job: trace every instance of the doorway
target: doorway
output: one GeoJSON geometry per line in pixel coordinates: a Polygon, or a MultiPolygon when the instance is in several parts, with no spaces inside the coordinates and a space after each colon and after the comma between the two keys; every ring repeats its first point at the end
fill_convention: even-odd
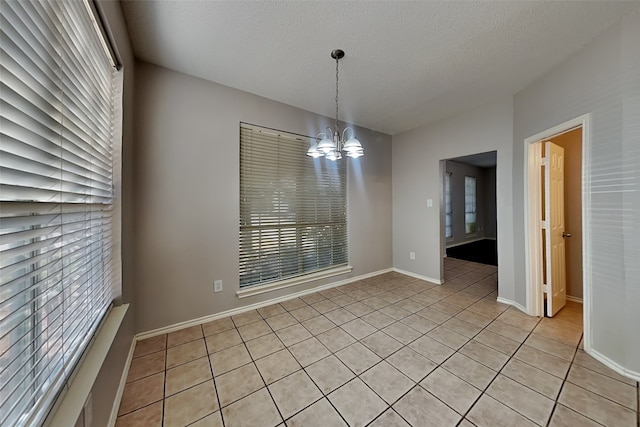
{"type": "Polygon", "coordinates": [[[589,284],[586,265],[588,243],[586,210],[588,193],[588,116],[583,116],[562,124],[525,140],[525,233],[527,280],[527,310],[530,315],[553,317],[569,301],[574,311],[577,303],[582,303],[585,338],[585,346],[588,340],[589,284]],[[562,157],[560,179],[564,182],[559,184],[550,178],[554,163],[562,157]],[[559,191],[557,185],[563,185],[559,191]],[[553,200],[554,193],[557,197],[553,200]]]}
{"type": "MultiPolygon", "coordinates": [[[[497,267],[497,213],[496,186],[497,152],[492,151],[453,158],[441,160],[441,237],[443,257],[450,258],[497,267]]],[[[447,275],[445,270],[445,281],[447,275]]]]}

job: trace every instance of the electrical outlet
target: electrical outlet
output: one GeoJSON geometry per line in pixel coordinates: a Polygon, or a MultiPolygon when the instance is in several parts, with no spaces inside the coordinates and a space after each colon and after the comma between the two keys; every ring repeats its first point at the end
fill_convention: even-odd
{"type": "Polygon", "coordinates": [[[221,292],[223,289],[223,281],[221,280],[214,280],[214,292],[221,292]]]}
{"type": "Polygon", "coordinates": [[[415,260],[416,254],[415,256],[415,252],[410,252],[409,255],[410,260],[415,260]]]}

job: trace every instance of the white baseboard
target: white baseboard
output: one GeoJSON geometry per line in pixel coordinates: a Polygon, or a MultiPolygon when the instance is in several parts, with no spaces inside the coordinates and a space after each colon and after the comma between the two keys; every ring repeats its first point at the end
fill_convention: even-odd
{"type": "Polygon", "coordinates": [[[444,283],[444,281],[442,280],[436,279],[421,275],[394,267],[392,270],[399,273],[419,279],[427,281],[431,283],[437,284],[440,285],[444,283]]]}
{"type": "Polygon", "coordinates": [[[132,341],[125,365],[116,394],[114,405],[112,408],[109,420],[108,427],[113,427],[115,426],[120,405],[126,383],[131,362],[132,362],[136,341],[135,336],[132,341]]]}
{"type": "Polygon", "coordinates": [[[304,290],[283,296],[244,306],[186,321],[144,332],[135,335],[134,340],[136,341],[146,339],[155,336],[176,331],[188,327],[235,315],[299,297],[324,290],[344,285],[350,283],[393,271],[393,268],[388,268],[357,276],[304,290]]]}
{"type": "Polygon", "coordinates": [[[505,304],[510,305],[518,309],[524,313],[528,315],[529,315],[528,311],[525,307],[518,303],[517,302],[500,297],[497,297],[496,301],[505,304]]]}
{"type": "Polygon", "coordinates": [[[566,298],[567,301],[571,301],[576,303],[583,304],[583,299],[567,295],[566,298]]]}
{"type": "Polygon", "coordinates": [[[616,362],[605,356],[593,349],[587,349],[585,346],[585,351],[597,360],[604,364],[606,366],[618,373],[637,382],[640,382],[640,373],[625,368],[620,365],[616,362]]]}

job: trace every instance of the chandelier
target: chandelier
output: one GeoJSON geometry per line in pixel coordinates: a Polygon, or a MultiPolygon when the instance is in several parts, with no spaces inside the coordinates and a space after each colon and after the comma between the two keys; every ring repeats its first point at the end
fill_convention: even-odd
{"type": "Polygon", "coordinates": [[[314,158],[324,157],[330,160],[334,161],[342,158],[342,154],[352,158],[357,158],[364,155],[364,151],[359,140],[355,138],[353,128],[347,127],[340,133],[338,126],[339,70],[339,60],[344,57],[345,53],[340,49],[336,49],[331,52],[331,56],[336,62],[336,84],[335,107],[335,129],[333,132],[330,127],[327,127],[326,132],[320,133],[316,136],[316,140],[308,150],[306,154],[314,158]],[[350,137],[344,141],[348,131],[350,132],[350,137]]]}

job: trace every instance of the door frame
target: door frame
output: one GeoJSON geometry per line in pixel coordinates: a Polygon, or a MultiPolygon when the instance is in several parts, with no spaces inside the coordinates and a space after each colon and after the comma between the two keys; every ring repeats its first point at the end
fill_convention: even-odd
{"type": "Polygon", "coordinates": [[[536,159],[541,159],[541,145],[543,141],[577,128],[582,128],[582,228],[583,308],[583,319],[584,343],[585,349],[590,348],[591,340],[590,318],[591,308],[591,284],[589,256],[590,252],[590,236],[588,232],[591,221],[587,207],[590,206],[590,164],[589,160],[590,134],[590,114],[586,114],[524,139],[524,208],[525,230],[524,236],[525,244],[526,288],[526,307],[529,315],[543,317],[544,313],[544,293],[541,286],[535,286],[536,283],[542,283],[542,239],[540,231],[541,215],[541,163],[536,159]]]}

